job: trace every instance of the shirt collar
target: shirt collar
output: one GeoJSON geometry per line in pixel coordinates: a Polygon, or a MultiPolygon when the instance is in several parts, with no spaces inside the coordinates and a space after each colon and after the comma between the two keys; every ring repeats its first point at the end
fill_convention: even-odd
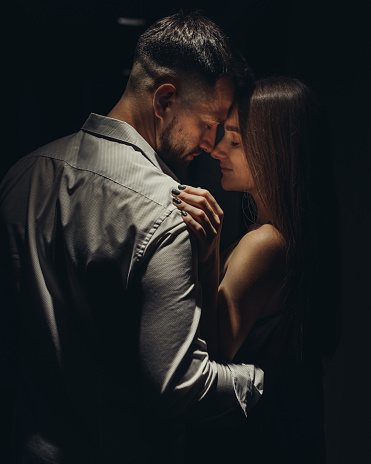
{"type": "Polygon", "coordinates": [[[91,133],[101,137],[132,145],[139,149],[146,158],[161,171],[175,179],[178,182],[180,182],[176,176],[147,142],[132,126],[125,122],[115,119],[93,113],[91,113],[82,127],[83,131],[91,133]]]}

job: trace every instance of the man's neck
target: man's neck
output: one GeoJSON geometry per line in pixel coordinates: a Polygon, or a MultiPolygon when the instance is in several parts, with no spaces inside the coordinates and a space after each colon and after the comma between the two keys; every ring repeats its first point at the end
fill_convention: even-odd
{"type": "Polygon", "coordinates": [[[125,122],[134,128],[147,142],[156,151],[156,133],[153,113],[148,104],[144,101],[139,102],[133,99],[128,98],[124,95],[111,111],[107,115],[108,117],[125,122]]]}

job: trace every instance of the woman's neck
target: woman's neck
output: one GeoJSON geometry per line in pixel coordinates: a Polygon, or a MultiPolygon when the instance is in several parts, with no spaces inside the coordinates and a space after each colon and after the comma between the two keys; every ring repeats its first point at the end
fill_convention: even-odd
{"type": "Polygon", "coordinates": [[[257,208],[257,217],[254,223],[250,226],[249,230],[255,230],[262,226],[263,225],[269,223],[273,224],[273,215],[267,207],[266,208],[258,195],[257,195],[253,197],[257,208]]]}

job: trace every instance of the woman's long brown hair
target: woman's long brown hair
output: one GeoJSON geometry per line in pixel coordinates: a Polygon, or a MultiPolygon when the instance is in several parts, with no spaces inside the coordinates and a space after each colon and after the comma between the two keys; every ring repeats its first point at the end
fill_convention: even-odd
{"type": "Polygon", "coordinates": [[[270,77],[258,80],[249,105],[239,104],[240,125],[245,154],[262,202],[273,215],[273,224],[282,234],[286,242],[286,271],[284,287],[285,303],[283,315],[292,336],[292,347],[298,360],[310,350],[323,354],[332,351],[336,336],[330,324],[336,325],[334,311],[339,310],[335,295],[339,268],[337,252],[336,225],[336,204],[332,179],[330,137],[325,117],[316,97],[309,87],[295,78],[283,77],[270,77]]]}

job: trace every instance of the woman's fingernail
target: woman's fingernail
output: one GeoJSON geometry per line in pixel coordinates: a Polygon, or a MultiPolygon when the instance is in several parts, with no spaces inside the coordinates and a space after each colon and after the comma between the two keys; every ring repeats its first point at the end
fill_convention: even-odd
{"type": "Polygon", "coordinates": [[[172,198],[172,199],[174,203],[179,204],[183,203],[182,202],[181,200],[175,197],[172,198]]]}
{"type": "Polygon", "coordinates": [[[172,191],[171,191],[173,195],[179,195],[180,193],[180,191],[176,189],[172,189],[172,191]]]}
{"type": "Polygon", "coordinates": [[[182,184],[179,184],[178,187],[181,191],[182,190],[186,189],[186,186],[182,184]]]}
{"type": "Polygon", "coordinates": [[[180,211],[181,215],[186,216],[187,216],[187,212],[183,210],[180,211]]]}

